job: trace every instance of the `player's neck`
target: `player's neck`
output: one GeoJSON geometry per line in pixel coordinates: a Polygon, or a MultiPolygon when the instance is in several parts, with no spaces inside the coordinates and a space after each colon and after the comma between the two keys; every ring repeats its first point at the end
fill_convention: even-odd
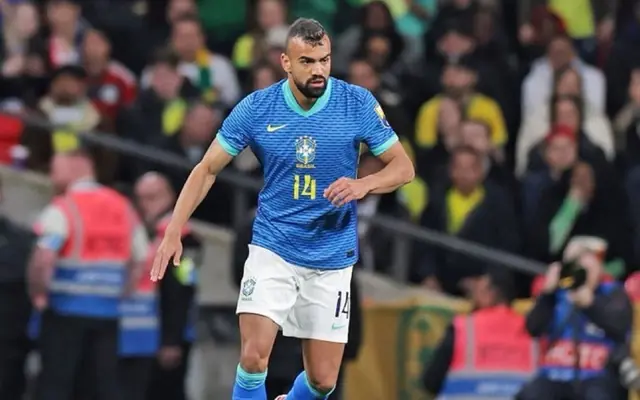
{"type": "Polygon", "coordinates": [[[289,78],[286,84],[288,84],[295,99],[298,104],[302,109],[306,110],[310,110],[318,99],[319,98],[309,98],[302,94],[294,83],[289,78]]]}

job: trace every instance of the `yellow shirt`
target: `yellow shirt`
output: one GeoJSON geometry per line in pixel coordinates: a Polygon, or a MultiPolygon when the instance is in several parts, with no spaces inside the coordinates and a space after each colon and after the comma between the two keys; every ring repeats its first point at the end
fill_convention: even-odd
{"type": "MultiPolygon", "coordinates": [[[[505,145],[507,141],[507,133],[505,121],[500,107],[496,101],[488,97],[481,94],[475,94],[466,107],[465,114],[466,118],[476,119],[484,121],[491,127],[492,135],[492,141],[496,146],[501,147],[505,145]]],[[[435,146],[438,141],[438,121],[442,96],[438,95],[422,105],[419,111],[416,123],[415,138],[416,145],[421,148],[430,148],[435,146]]]]}
{"type": "Polygon", "coordinates": [[[593,37],[595,33],[594,13],[592,7],[591,0],[549,0],[549,7],[560,16],[565,21],[569,35],[573,38],[578,39],[593,37]]]}
{"type": "Polygon", "coordinates": [[[448,218],[447,225],[447,231],[451,234],[457,234],[464,224],[470,213],[475,210],[478,205],[484,200],[485,192],[484,188],[480,187],[466,197],[456,190],[452,189],[447,193],[446,202],[448,218]]]}

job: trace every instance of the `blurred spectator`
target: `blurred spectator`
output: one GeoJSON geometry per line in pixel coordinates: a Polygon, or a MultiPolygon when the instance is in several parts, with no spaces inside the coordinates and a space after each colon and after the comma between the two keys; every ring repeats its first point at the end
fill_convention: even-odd
{"type": "Polygon", "coordinates": [[[544,6],[539,6],[532,9],[530,14],[526,18],[530,18],[529,22],[521,25],[518,31],[518,40],[522,50],[519,55],[520,60],[527,69],[533,61],[544,55],[549,44],[557,35],[566,35],[566,28],[563,20],[551,10],[544,6]]]}
{"type": "Polygon", "coordinates": [[[372,92],[384,110],[389,123],[400,137],[411,138],[413,129],[412,123],[403,106],[402,102],[402,98],[399,93],[385,84],[380,74],[371,63],[364,59],[356,58],[351,61],[348,77],[348,82],[365,88],[372,92]]]}
{"type": "Polygon", "coordinates": [[[135,98],[137,90],[136,78],[125,66],[111,59],[111,46],[108,38],[103,33],[91,29],[85,36],[83,46],[83,64],[88,74],[88,90],[89,96],[100,113],[103,121],[107,123],[106,129],[111,131],[115,128],[114,124],[120,109],[131,104],[135,98]]]}
{"type": "Polygon", "coordinates": [[[77,0],[51,0],[47,2],[46,8],[47,26],[49,30],[48,35],[42,44],[40,50],[46,58],[47,64],[50,68],[55,69],[61,66],[69,64],[79,64],[81,60],[82,49],[81,51],[82,42],[88,26],[87,22],[81,18],[81,7],[77,0]]]}
{"type": "Polygon", "coordinates": [[[432,23],[438,11],[438,0],[408,0],[405,12],[396,17],[396,23],[399,33],[403,35],[411,60],[422,55],[424,50],[423,35],[429,31],[432,23]]]}
{"type": "Polygon", "coordinates": [[[261,63],[256,65],[252,68],[251,81],[251,86],[249,92],[266,88],[277,82],[279,77],[279,72],[273,67],[267,63],[261,63]]]}
{"type": "MultiPolygon", "coordinates": [[[[429,203],[422,217],[421,226],[506,251],[516,251],[521,247],[513,204],[502,188],[485,181],[481,157],[473,150],[467,147],[460,147],[453,152],[450,162],[450,184],[445,182],[429,191],[429,203]]],[[[458,294],[462,293],[459,285],[465,278],[483,273],[488,266],[484,262],[456,253],[451,253],[436,247],[421,244],[415,253],[414,268],[411,279],[431,288],[440,288],[449,294],[458,294]]]]}
{"type": "MultiPolygon", "coordinates": [[[[2,258],[2,264],[0,268],[0,399],[22,399],[26,389],[25,368],[25,362],[30,345],[25,328],[29,319],[31,311],[31,305],[26,289],[26,272],[28,260],[34,243],[35,236],[29,231],[15,224],[4,216],[0,216],[0,254],[2,258]]],[[[0,202],[3,201],[0,188],[0,202]]]]}
{"type": "MultiPolygon", "coordinates": [[[[199,90],[203,100],[210,103],[221,102],[228,108],[232,107],[240,97],[241,93],[235,70],[229,60],[224,55],[212,53],[206,46],[204,33],[198,19],[187,15],[179,18],[172,24],[171,43],[179,58],[180,62],[178,70],[185,77],[199,90]]],[[[142,82],[144,86],[149,86],[150,78],[148,68],[143,75],[142,82]]]]}
{"type": "Polygon", "coordinates": [[[457,315],[449,327],[422,375],[422,385],[430,395],[453,399],[472,398],[501,399],[514,398],[520,386],[534,375],[538,360],[537,347],[532,339],[525,331],[525,320],[522,314],[509,307],[516,295],[513,278],[508,271],[493,269],[477,277],[468,279],[467,287],[472,305],[472,313],[468,315],[457,315]]]}
{"type": "Polygon", "coordinates": [[[538,210],[541,204],[541,195],[551,186],[564,179],[564,173],[569,173],[578,161],[578,149],[576,137],[574,131],[568,127],[562,125],[558,125],[553,127],[547,136],[543,145],[543,159],[547,168],[542,171],[533,171],[528,173],[523,177],[522,182],[523,203],[522,208],[525,224],[525,229],[530,230],[538,214],[538,210]]]}
{"type": "Polygon", "coordinates": [[[566,26],[568,35],[573,39],[582,58],[593,63],[597,58],[598,45],[608,45],[613,37],[615,12],[617,0],[583,0],[573,3],[560,0],[534,0],[536,1],[519,2],[521,23],[523,24],[520,28],[520,36],[526,36],[523,31],[531,29],[532,14],[539,7],[547,7],[560,17],[566,26]]]}
{"type": "MultiPolygon", "coordinates": [[[[615,261],[616,275],[624,274],[624,263],[631,259],[631,238],[629,226],[626,216],[627,208],[619,189],[614,187],[611,183],[603,181],[604,177],[598,180],[593,168],[588,164],[581,162],[557,176],[562,171],[555,172],[557,181],[542,189],[538,199],[539,205],[531,217],[531,225],[528,231],[527,248],[528,255],[542,262],[549,262],[560,259],[571,237],[580,235],[597,236],[606,241],[608,247],[607,256],[608,261],[615,261]]],[[[566,142],[568,134],[564,134],[565,138],[557,137],[548,150],[548,157],[558,168],[567,167],[572,156],[568,156],[569,149],[561,149],[561,146],[569,146],[566,142]]]]}
{"type": "Polygon", "coordinates": [[[359,23],[351,27],[335,40],[334,51],[332,62],[333,73],[344,76],[348,73],[350,60],[355,56],[371,56],[376,67],[387,67],[397,61],[404,50],[404,42],[401,35],[397,32],[392,15],[387,5],[382,1],[372,1],[361,8],[359,23]]]}
{"type": "Polygon", "coordinates": [[[628,168],[632,168],[640,165],[640,138],[637,127],[640,122],[640,68],[636,68],[631,71],[626,104],[623,108],[616,116],[614,120],[615,137],[616,149],[618,153],[619,164],[623,169],[628,168]]]}
{"type": "Polygon", "coordinates": [[[287,27],[287,8],[284,0],[257,0],[254,7],[250,10],[249,21],[249,32],[240,37],[235,43],[233,53],[233,63],[235,67],[241,70],[250,68],[257,60],[265,59],[267,50],[265,40],[267,32],[273,29],[287,27]]]}
{"type": "Polygon", "coordinates": [[[564,254],[564,262],[575,263],[574,271],[582,270],[580,281],[572,274],[568,285],[561,283],[561,263],[554,263],[548,267],[543,291],[526,317],[526,328],[533,337],[540,338],[543,345],[539,374],[533,381],[523,387],[518,399],[529,400],[544,398],[573,398],[600,400],[625,398],[620,394],[618,378],[614,372],[616,368],[609,365],[610,354],[619,346],[625,346],[632,324],[632,309],[629,299],[621,285],[615,282],[602,282],[603,266],[597,250],[576,243],[564,254]]]}
{"type": "MultiPolygon", "coordinates": [[[[442,141],[447,148],[446,141],[455,139],[444,134],[457,135],[457,127],[442,125],[446,118],[454,118],[441,108],[446,105],[444,99],[451,99],[460,111],[460,115],[469,118],[483,120],[489,125],[493,143],[497,153],[501,152],[508,138],[508,134],[502,112],[499,105],[492,99],[476,91],[478,77],[476,60],[469,56],[446,66],[442,75],[442,84],[444,92],[425,103],[420,109],[416,123],[414,140],[418,153],[424,156],[418,155],[418,172],[424,171],[425,167],[420,166],[420,159],[429,159],[428,155],[423,153],[433,150],[442,151],[442,141]]],[[[435,161],[440,161],[437,157],[435,161]]]]}
{"type": "Polygon", "coordinates": [[[263,60],[271,66],[277,74],[278,80],[287,78],[287,75],[281,65],[281,56],[285,51],[286,43],[288,32],[288,28],[284,27],[275,27],[266,32],[265,41],[265,59],[263,60]]]}
{"type": "Polygon", "coordinates": [[[153,7],[153,4],[150,5],[147,15],[147,23],[144,28],[145,38],[145,44],[148,50],[154,51],[157,48],[166,46],[170,39],[172,27],[177,21],[186,16],[194,17],[198,17],[198,8],[195,0],[165,0],[166,7],[162,7],[162,2],[158,1],[158,7],[153,7]]]}
{"type": "Polygon", "coordinates": [[[437,15],[432,23],[431,28],[426,34],[425,43],[426,47],[425,52],[427,59],[432,55],[437,45],[436,43],[442,36],[446,34],[452,24],[468,27],[472,29],[474,20],[478,5],[475,0],[450,0],[442,2],[442,7],[439,7],[437,15]]]}
{"type": "Polygon", "coordinates": [[[585,101],[592,105],[594,110],[605,113],[606,83],[603,73],[597,69],[586,64],[577,56],[571,38],[559,34],[549,44],[546,55],[533,63],[531,70],[523,82],[522,91],[522,115],[525,119],[531,116],[539,105],[549,100],[554,89],[554,77],[558,71],[571,65],[581,73],[582,91],[585,101]]]}
{"type": "MultiPolygon", "coordinates": [[[[162,141],[157,148],[171,152],[183,158],[193,165],[199,162],[212,141],[222,122],[222,112],[204,103],[198,102],[189,105],[185,113],[184,121],[178,132],[162,141]]],[[[198,208],[194,214],[194,218],[220,224],[228,225],[231,220],[231,187],[223,182],[218,182],[211,190],[209,195],[205,199],[202,206],[198,208]]],[[[157,170],[163,173],[169,180],[173,189],[177,192],[181,189],[188,176],[187,172],[163,166],[149,165],[143,166],[142,171],[157,170]]]]}
{"type": "Polygon", "coordinates": [[[187,105],[190,100],[200,97],[199,92],[190,82],[182,77],[178,70],[179,59],[176,54],[166,48],[156,52],[145,74],[149,81],[149,87],[143,90],[129,109],[122,112],[122,116],[119,120],[118,130],[124,136],[142,143],[152,145],[158,145],[165,141],[167,137],[177,134],[183,124],[187,109],[187,105]]]}
{"type": "MultiPolygon", "coordinates": [[[[580,122],[577,126],[592,143],[602,150],[608,159],[612,160],[615,152],[611,125],[605,114],[600,110],[596,109],[590,101],[583,96],[583,87],[581,75],[575,67],[569,66],[556,71],[554,79],[553,96],[550,101],[541,103],[522,123],[516,145],[516,172],[522,176],[529,164],[529,155],[533,147],[541,141],[549,130],[550,123],[553,116],[557,117],[569,113],[570,107],[567,101],[559,103],[560,99],[572,98],[580,102],[580,122]],[[568,109],[563,113],[561,109],[568,109]]],[[[557,122],[575,126],[574,122],[566,120],[557,122]]]]}
{"type": "Polygon", "coordinates": [[[508,56],[508,39],[503,29],[499,15],[494,7],[480,7],[474,15],[473,23],[474,35],[477,41],[477,47],[476,54],[484,59],[506,60],[508,56]]]}
{"type": "Polygon", "coordinates": [[[509,193],[514,194],[517,190],[517,182],[514,176],[504,163],[503,155],[492,141],[492,133],[491,128],[485,121],[477,119],[469,119],[462,122],[460,126],[460,141],[461,145],[470,147],[476,151],[481,158],[486,180],[497,184],[505,188],[509,193]]]}
{"type": "MultiPolygon", "coordinates": [[[[577,141],[580,158],[592,164],[598,174],[611,168],[601,147],[597,146],[591,138],[591,136],[585,133],[583,129],[583,123],[584,117],[582,104],[580,99],[573,96],[559,96],[552,99],[551,122],[552,126],[561,125],[573,131],[577,141]]],[[[539,170],[545,168],[541,159],[540,144],[529,152],[527,170],[539,170]]],[[[594,137],[599,140],[605,137],[604,135],[594,137]]]]}
{"type": "Polygon", "coordinates": [[[37,134],[24,136],[23,141],[30,151],[29,167],[41,170],[47,170],[52,152],[57,152],[73,150],[79,146],[78,138],[74,132],[89,132],[97,128],[101,121],[100,114],[87,97],[86,92],[86,82],[87,76],[85,70],[81,67],[68,65],[58,69],[52,74],[49,93],[41,99],[38,106],[39,112],[43,114],[49,122],[57,127],[49,141],[37,134]]]}
{"type": "MultiPolygon", "coordinates": [[[[160,348],[157,355],[157,361],[151,370],[141,371],[142,382],[133,382],[134,376],[125,376],[126,382],[140,387],[140,383],[146,383],[145,376],[151,379],[146,396],[130,397],[131,400],[157,399],[182,400],[186,398],[186,379],[189,357],[195,336],[195,305],[194,301],[197,270],[202,262],[202,244],[188,223],[182,234],[183,255],[177,268],[172,268],[158,284],[158,291],[160,310],[160,348]]],[[[176,195],[165,177],[153,172],[144,174],[137,182],[134,189],[137,202],[147,229],[157,246],[164,235],[172,210],[175,205],[176,195]]],[[[148,366],[142,363],[142,367],[148,366]]]]}
{"type": "Polygon", "coordinates": [[[28,52],[29,40],[39,32],[40,28],[40,19],[35,5],[27,1],[14,4],[4,1],[1,6],[3,23],[2,24],[3,32],[2,36],[4,48],[2,50],[2,74],[5,76],[14,76],[19,75],[25,69],[25,58],[28,52]]]}

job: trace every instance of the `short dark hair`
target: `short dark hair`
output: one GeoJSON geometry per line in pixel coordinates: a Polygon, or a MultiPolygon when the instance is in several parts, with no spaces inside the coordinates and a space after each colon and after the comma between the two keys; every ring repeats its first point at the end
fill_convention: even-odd
{"type": "Polygon", "coordinates": [[[327,33],[324,27],[316,19],[299,18],[290,26],[286,43],[288,46],[289,41],[294,38],[299,38],[308,44],[315,46],[319,45],[327,33]]]}
{"type": "Polygon", "coordinates": [[[150,63],[151,66],[166,65],[173,69],[177,69],[180,61],[178,56],[171,48],[165,47],[167,48],[160,48],[155,50],[151,58],[150,63]]]}
{"type": "Polygon", "coordinates": [[[487,270],[486,273],[490,281],[491,286],[495,292],[499,302],[509,304],[513,302],[517,296],[516,295],[516,286],[512,272],[504,268],[496,267],[492,267],[487,270]]]}

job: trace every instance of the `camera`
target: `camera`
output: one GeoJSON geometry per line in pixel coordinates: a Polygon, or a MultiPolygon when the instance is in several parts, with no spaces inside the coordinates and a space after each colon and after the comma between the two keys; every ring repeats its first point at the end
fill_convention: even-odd
{"type": "Polygon", "coordinates": [[[559,287],[563,289],[574,290],[582,286],[586,283],[587,279],[587,273],[586,269],[581,266],[576,260],[570,260],[562,263],[560,272],[559,287]]]}

